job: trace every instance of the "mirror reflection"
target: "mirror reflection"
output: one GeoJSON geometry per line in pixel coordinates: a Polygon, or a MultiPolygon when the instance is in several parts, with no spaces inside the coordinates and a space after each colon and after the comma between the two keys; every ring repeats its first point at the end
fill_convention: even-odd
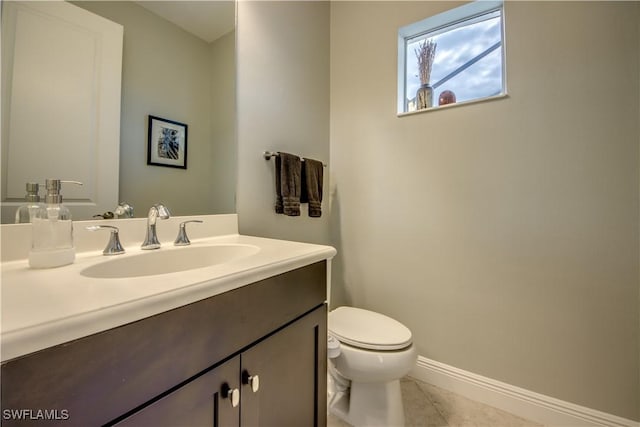
{"type": "MultiPolygon", "coordinates": [[[[118,190],[117,202],[107,211],[116,211],[119,201],[134,206],[134,217],[145,217],[149,208],[160,201],[167,206],[173,215],[203,215],[235,212],[236,157],[235,112],[235,2],[228,1],[73,1],[72,5],[122,25],[123,29],[122,71],[119,151],[119,168],[107,163],[99,165],[110,171],[118,190]],[[187,169],[147,164],[149,115],[188,125],[187,169]]],[[[6,171],[9,164],[16,170],[29,171],[27,176],[35,176],[34,182],[44,183],[44,178],[76,179],[68,175],[68,162],[56,162],[56,176],[40,176],[37,168],[30,172],[31,162],[7,156],[8,133],[4,128],[2,143],[3,149],[2,223],[13,223],[26,190],[19,196],[7,194],[6,171]]],[[[105,209],[85,212],[74,208],[74,189],[62,190],[65,202],[71,209],[74,220],[88,219],[92,216],[104,214],[105,209]]],[[[2,74],[11,75],[11,64],[3,55],[2,74]]],[[[3,127],[12,113],[3,99],[3,127]]],[[[12,81],[3,78],[3,98],[10,88],[12,81]]],[[[38,103],[38,96],[21,102],[38,103]]],[[[34,117],[30,126],[38,126],[39,120],[34,117]]],[[[46,140],[36,142],[46,147],[46,140]]],[[[46,194],[41,184],[40,195],[46,194]]],[[[19,183],[23,191],[26,183],[19,183]]],[[[69,162],[75,161],[70,153],[69,162]]]]}

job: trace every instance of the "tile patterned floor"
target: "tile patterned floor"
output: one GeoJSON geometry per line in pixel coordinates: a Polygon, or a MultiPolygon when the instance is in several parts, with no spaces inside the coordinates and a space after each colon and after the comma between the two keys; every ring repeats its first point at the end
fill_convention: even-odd
{"type": "MultiPolygon", "coordinates": [[[[471,400],[432,385],[407,377],[401,380],[401,387],[405,412],[405,419],[406,427],[540,427],[541,425],[506,412],[471,400]]],[[[328,427],[349,427],[349,425],[329,414],[328,427]]]]}

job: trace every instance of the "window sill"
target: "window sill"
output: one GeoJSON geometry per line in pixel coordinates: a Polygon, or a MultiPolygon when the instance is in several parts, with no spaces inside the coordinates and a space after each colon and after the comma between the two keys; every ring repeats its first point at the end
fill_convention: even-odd
{"type": "Polygon", "coordinates": [[[433,107],[414,111],[397,113],[397,117],[402,117],[429,112],[448,109],[455,107],[487,102],[508,98],[510,96],[506,93],[501,94],[493,96],[480,99],[476,99],[462,102],[458,102],[441,106],[433,107]]]}

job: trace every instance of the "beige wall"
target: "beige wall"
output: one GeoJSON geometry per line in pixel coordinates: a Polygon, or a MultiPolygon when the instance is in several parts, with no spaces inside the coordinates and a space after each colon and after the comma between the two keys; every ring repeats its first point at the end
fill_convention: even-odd
{"type": "Polygon", "coordinates": [[[337,301],[384,312],[411,327],[420,355],[553,397],[639,421],[639,361],[639,36],[640,4],[636,2],[511,2],[506,5],[507,99],[396,118],[396,40],[398,28],[457,5],[450,2],[333,2],[331,8],[331,163],[333,182],[331,234],[339,254],[335,261],[333,293],[337,301]]]}
{"type": "MultiPolygon", "coordinates": [[[[238,5],[237,45],[238,51],[238,169],[237,208],[240,232],[246,234],[319,243],[325,243],[329,241],[328,198],[325,193],[322,218],[308,218],[306,204],[302,205],[301,216],[291,217],[275,214],[275,193],[274,160],[267,161],[261,156],[264,150],[289,152],[328,163],[329,155],[329,4],[325,2],[264,2],[240,1],[238,5]]],[[[324,183],[327,187],[329,171],[326,167],[324,183]]]]}
{"type": "MultiPolygon", "coordinates": [[[[235,175],[235,155],[223,162],[228,177],[220,179],[220,171],[212,161],[216,153],[232,154],[236,150],[231,129],[212,130],[212,106],[220,107],[220,99],[212,100],[213,75],[229,75],[228,66],[220,66],[214,71],[211,66],[216,60],[214,55],[223,55],[223,61],[234,61],[232,52],[227,48],[216,48],[132,2],[91,2],[74,2],[84,8],[121,24],[125,27],[124,35],[120,166],[120,200],[134,204],[137,216],[146,216],[149,207],[158,202],[164,202],[174,215],[192,215],[212,213],[229,213],[235,211],[233,195],[235,175]],[[188,124],[188,153],[187,170],[147,165],[147,115],[153,115],[188,124]],[[223,140],[213,139],[214,133],[234,145],[222,147],[223,140]]],[[[224,118],[234,115],[235,111],[232,105],[224,118]]],[[[229,98],[228,93],[222,93],[225,99],[229,98]]]]}
{"type": "Polygon", "coordinates": [[[235,196],[236,186],[237,154],[236,131],[236,88],[235,81],[236,77],[235,31],[232,31],[210,44],[211,64],[211,140],[212,144],[211,161],[211,180],[209,189],[212,199],[212,213],[229,213],[236,212],[236,200],[235,196]]]}

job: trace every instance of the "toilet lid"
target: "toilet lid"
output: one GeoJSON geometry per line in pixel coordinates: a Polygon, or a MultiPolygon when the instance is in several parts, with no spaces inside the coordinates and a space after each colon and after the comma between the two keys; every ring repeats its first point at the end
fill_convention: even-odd
{"type": "Polygon", "coordinates": [[[398,350],[408,347],[412,341],[411,331],[401,323],[385,315],[367,310],[351,307],[339,307],[328,314],[328,328],[330,333],[343,343],[364,349],[381,350],[398,350]]]}

